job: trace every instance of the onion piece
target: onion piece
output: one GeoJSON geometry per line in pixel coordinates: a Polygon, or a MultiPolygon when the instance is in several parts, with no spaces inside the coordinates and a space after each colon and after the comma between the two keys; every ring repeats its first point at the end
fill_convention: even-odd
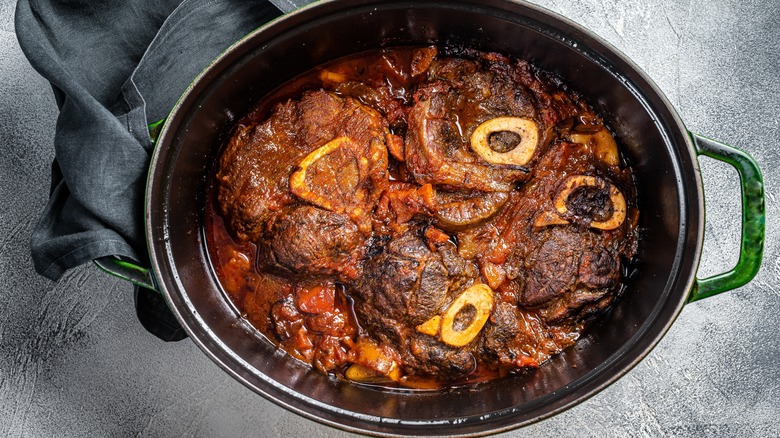
{"type": "Polygon", "coordinates": [[[615,139],[606,128],[602,127],[600,130],[594,133],[572,132],[570,135],[570,140],[575,143],[585,144],[590,146],[593,153],[598,159],[611,166],[619,166],[619,157],[617,145],[615,139]]]}
{"type": "Polygon", "coordinates": [[[436,191],[436,207],[434,215],[437,224],[443,229],[450,231],[457,231],[484,223],[498,213],[509,199],[509,192],[476,192],[467,194],[436,191]]]}

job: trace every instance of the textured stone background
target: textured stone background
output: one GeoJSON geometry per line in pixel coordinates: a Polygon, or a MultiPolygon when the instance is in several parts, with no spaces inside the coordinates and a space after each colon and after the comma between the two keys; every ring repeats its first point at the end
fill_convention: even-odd
{"type": "MultiPolygon", "coordinates": [[[[780,119],[776,113],[780,105],[780,11],[773,0],[536,0],[540,4],[591,28],[629,56],[658,83],[691,129],[749,151],[763,168],[767,189],[767,243],[762,270],[750,285],[688,306],[654,352],[626,376],[591,399],[555,417],[503,436],[707,436],[780,436],[780,344],[776,330],[780,324],[780,266],[777,233],[778,201],[775,195],[780,179],[780,119]]],[[[13,29],[14,0],[0,0],[0,223],[0,436],[347,436],[351,435],[309,421],[269,403],[226,375],[189,341],[168,345],[147,334],[135,320],[131,287],[88,266],[73,270],[56,284],[35,275],[29,256],[28,237],[47,198],[56,108],[49,85],[34,72],[20,51],[13,29]]],[[[735,171],[723,164],[704,158],[701,163],[705,185],[708,220],[700,277],[726,270],[735,264],[738,247],[739,195],[735,171]]],[[[279,6],[290,8],[307,1],[275,0],[279,6]]]]}

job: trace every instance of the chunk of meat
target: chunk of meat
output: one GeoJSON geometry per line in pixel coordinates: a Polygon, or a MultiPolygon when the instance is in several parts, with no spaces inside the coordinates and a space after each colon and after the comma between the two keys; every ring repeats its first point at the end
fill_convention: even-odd
{"type": "Polygon", "coordinates": [[[448,378],[469,375],[476,367],[476,359],[473,353],[468,348],[451,347],[430,336],[415,333],[411,335],[408,341],[408,349],[403,349],[401,354],[407,374],[416,375],[441,376],[448,378]]]}
{"type": "Polygon", "coordinates": [[[368,149],[347,137],[338,137],[310,154],[300,163],[298,169],[290,176],[290,188],[293,194],[306,201],[325,209],[339,213],[346,213],[358,226],[364,234],[369,234],[371,230],[370,214],[379,196],[388,184],[387,166],[388,162],[386,145],[377,139],[371,139],[368,149]]]}
{"type": "Polygon", "coordinates": [[[470,348],[452,347],[442,342],[438,338],[417,332],[395,319],[382,314],[371,309],[370,304],[358,301],[355,309],[362,326],[367,329],[376,342],[389,352],[391,356],[400,358],[399,362],[406,376],[432,376],[443,379],[450,379],[464,376],[473,371],[476,365],[476,359],[470,348]]]}
{"type": "Polygon", "coordinates": [[[506,369],[512,369],[538,366],[539,362],[533,357],[537,343],[537,335],[530,320],[531,317],[518,309],[516,305],[508,302],[502,302],[497,305],[483,332],[479,348],[480,356],[485,360],[506,369]]]}
{"type": "Polygon", "coordinates": [[[357,225],[344,215],[305,205],[290,208],[273,218],[260,244],[260,264],[267,269],[281,269],[285,272],[298,276],[309,275],[319,276],[337,274],[346,279],[354,279],[359,276],[363,257],[367,248],[367,239],[358,229],[357,225]]]}
{"type": "Polygon", "coordinates": [[[438,191],[436,198],[437,207],[434,215],[437,225],[448,231],[456,231],[481,224],[487,221],[500,211],[509,198],[509,194],[505,192],[450,192],[438,191]]]}
{"type": "Polygon", "coordinates": [[[411,63],[411,76],[418,76],[427,72],[432,62],[438,53],[438,49],[434,46],[423,48],[414,50],[411,63]]]}
{"type": "Polygon", "coordinates": [[[475,361],[469,349],[460,349],[448,346],[435,337],[416,332],[415,327],[441,313],[457,294],[470,284],[478,274],[476,266],[458,257],[451,242],[440,243],[433,252],[416,230],[412,230],[390,241],[382,253],[367,261],[363,276],[352,296],[356,297],[355,311],[361,325],[373,336],[382,342],[395,347],[405,366],[404,370],[409,374],[430,375],[438,373],[448,376],[469,372],[473,369],[475,361]]]}
{"type": "Polygon", "coordinates": [[[596,249],[581,252],[576,284],[569,286],[571,291],[548,304],[542,311],[547,321],[555,323],[574,317],[582,319],[602,311],[611,304],[620,281],[620,263],[610,251],[604,248],[594,248],[596,249]]]}
{"type": "Polygon", "coordinates": [[[608,248],[604,247],[596,234],[585,230],[574,232],[569,228],[559,227],[546,234],[546,240],[526,257],[525,266],[527,275],[525,291],[522,296],[524,305],[537,306],[573,290],[579,286],[594,289],[613,287],[618,284],[620,276],[620,264],[608,248]]]}
{"type": "Polygon", "coordinates": [[[491,366],[507,371],[511,371],[525,368],[536,368],[554,354],[573,344],[578,337],[581,327],[576,324],[557,325],[546,322],[543,316],[538,313],[519,308],[515,304],[508,302],[502,302],[496,308],[483,332],[478,351],[479,357],[491,366]]]}
{"type": "Polygon", "coordinates": [[[529,306],[537,306],[545,303],[556,297],[566,293],[574,286],[578,270],[579,256],[578,252],[571,252],[578,249],[576,244],[580,241],[574,233],[568,233],[560,239],[545,240],[540,247],[526,258],[526,270],[527,274],[525,290],[522,295],[523,304],[529,306]],[[577,239],[573,242],[566,241],[566,237],[577,239]]]}
{"type": "Polygon", "coordinates": [[[433,100],[423,101],[416,105],[410,113],[409,128],[406,135],[405,160],[412,175],[418,183],[428,183],[447,186],[456,189],[471,189],[485,191],[510,191],[516,182],[526,180],[528,172],[526,168],[483,164],[471,153],[467,140],[460,136],[460,127],[452,120],[436,118],[431,105],[437,104],[442,99],[438,97],[433,100]]]}
{"type": "Polygon", "coordinates": [[[580,260],[578,275],[580,282],[585,286],[591,288],[610,288],[617,285],[620,281],[620,264],[618,260],[606,250],[603,249],[599,251],[590,250],[583,253],[580,260]]]}
{"type": "Polygon", "coordinates": [[[410,232],[390,242],[382,253],[367,262],[361,282],[356,292],[362,300],[371,303],[370,307],[381,314],[405,323],[412,327],[420,324],[439,312],[447,300],[450,287],[453,282],[440,254],[430,250],[423,239],[410,232]]]}
{"type": "MultiPolygon", "coordinates": [[[[552,145],[540,158],[534,170],[534,178],[519,191],[513,192],[503,209],[487,224],[457,233],[460,255],[477,260],[486,278],[496,287],[508,281],[519,305],[528,309],[536,309],[547,323],[557,323],[579,317],[605,307],[612,301],[620,283],[621,258],[627,258],[636,251],[635,216],[609,231],[589,227],[590,222],[612,214],[602,190],[592,190],[590,185],[579,191],[572,191],[569,204],[578,216],[564,214],[565,221],[538,221],[539,216],[551,211],[557,219],[561,217],[555,206],[562,187],[575,175],[600,175],[587,178],[627,187],[627,176],[618,168],[598,160],[591,148],[581,144],[560,143],[552,145]]],[[[630,191],[626,191],[630,199],[635,195],[630,191]]]]}
{"type": "MultiPolygon", "coordinates": [[[[513,63],[504,57],[495,56],[474,60],[454,58],[434,59],[430,65],[427,82],[422,84],[415,95],[416,102],[409,114],[409,128],[407,132],[405,157],[409,170],[418,182],[485,191],[510,191],[517,182],[525,181],[529,177],[527,168],[519,165],[491,164],[485,161],[471,149],[470,139],[475,130],[486,121],[508,117],[523,118],[535,122],[540,134],[539,147],[547,141],[547,131],[564,117],[576,113],[576,106],[569,97],[559,97],[559,91],[542,80],[524,63],[513,63]],[[556,102],[556,109],[544,108],[543,103],[556,102]]],[[[520,139],[511,132],[497,132],[488,141],[497,152],[508,152],[520,139]]]]}
{"type": "Polygon", "coordinates": [[[351,157],[360,157],[367,161],[357,163],[351,170],[351,177],[344,191],[316,192],[321,198],[329,196],[332,209],[343,212],[353,212],[357,206],[370,211],[387,183],[387,154],[384,141],[389,133],[386,120],[376,111],[351,98],[342,98],[333,93],[322,91],[305,92],[299,100],[290,100],[277,105],[268,119],[257,125],[239,126],[220,157],[216,181],[219,207],[229,226],[239,241],[257,241],[270,218],[286,206],[295,203],[296,199],[290,189],[289,177],[304,158],[319,148],[338,138],[343,138],[349,146],[339,150],[341,154],[313,163],[315,172],[305,178],[301,192],[312,191],[322,183],[331,189],[334,183],[332,172],[351,157]],[[349,193],[360,198],[354,201],[347,201],[349,193]]]}

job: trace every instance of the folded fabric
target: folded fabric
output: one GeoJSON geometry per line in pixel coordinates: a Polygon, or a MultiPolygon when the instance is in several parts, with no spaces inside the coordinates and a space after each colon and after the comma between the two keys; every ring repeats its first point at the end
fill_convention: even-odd
{"type": "Polygon", "coordinates": [[[19,0],[16,11],[16,30],[21,47],[34,68],[52,84],[60,111],[54,136],[55,158],[53,163],[50,199],[31,237],[31,250],[35,268],[42,275],[56,280],[68,269],[99,257],[120,256],[144,264],[148,262],[144,231],[143,201],[147,171],[153,146],[147,126],[165,117],[181,94],[198,73],[235,41],[282,13],[266,0],[167,0],[153,2],[138,0],[119,2],[106,0],[52,1],[19,0]]]}

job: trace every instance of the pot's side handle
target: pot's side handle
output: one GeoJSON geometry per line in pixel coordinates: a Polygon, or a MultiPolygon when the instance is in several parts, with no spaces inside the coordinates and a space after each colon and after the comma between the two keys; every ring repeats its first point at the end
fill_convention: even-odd
{"type": "MultiPolygon", "coordinates": [[[[139,265],[132,261],[113,256],[108,256],[93,260],[94,264],[107,273],[114,276],[139,286],[159,292],[154,276],[150,269],[139,265]]],[[[152,143],[156,143],[157,139],[166,119],[162,119],[147,126],[152,143]]]]}
{"type": "Polygon", "coordinates": [[[145,288],[158,291],[155,279],[150,269],[142,267],[131,261],[126,260],[113,256],[107,256],[92,260],[101,270],[119,278],[145,288]]]}
{"type": "Polygon", "coordinates": [[[742,208],[742,224],[741,245],[739,259],[735,267],[727,272],[706,278],[697,280],[687,301],[691,302],[742,286],[754,278],[758,271],[762,262],[765,232],[765,209],[764,186],[762,175],[757,163],[746,153],[734,148],[697,134],[691,133],[693,139],[699,155],[707,156],[732,165],[737,171],[740,177],[742,208]]]}
{"type": "Polygon", "coordinates": [[[148,125],[147,126],[149,133],[150,139],[155,145],[164,124],[167,119],[162,119],[148,125]]]}

